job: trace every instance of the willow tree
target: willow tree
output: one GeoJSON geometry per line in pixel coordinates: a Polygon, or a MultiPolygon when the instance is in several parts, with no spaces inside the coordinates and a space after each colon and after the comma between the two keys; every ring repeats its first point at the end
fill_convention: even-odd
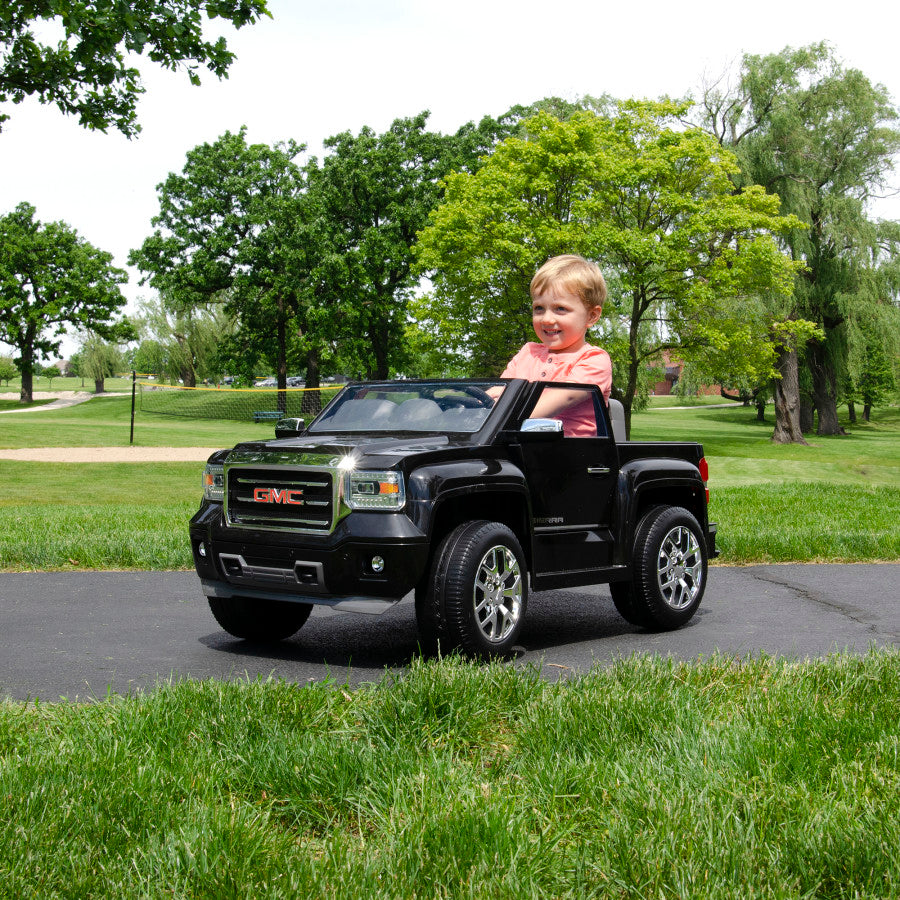
{"type": "Polygon", "coordinates": [[[795,379],[796,354],[809,367],[820,435],[840,433],[837,411],[838,387],[851,364],[852,333],[879,319],[872,308],[887,299],[872,287],[871,267],[879,245],[879,227],[868,215],[869,201],[885,188],[900,144],[897,111],[884,87],[872,84],[860,71],[843,67],[827,44],[821,43],[766,56],[745,56],[735,88],[706,87],[694,117],[724,145],[736,152],[742,169],[734,180],[737,191],[757,184],[781,197],[781,211],[799,216],[805,227],[784,234],[784,246],[800,264],[788,318],[810,320],[820,329],[804,341],[784,345],[782,367],[784,378],[795,379]]]}
{"type": "Polygon", "coordinates": [[[764,297],[790,291],[794,266],[779,250],[772,234],[783,234],[797,223],[778,214],[778,199],[755,187],[735,195],[731,178],[738,169],[736,159],[700,129],[677,126],[686,106],[669,102],[623,102],[608,117],[581,110],[563,122],[544,112],[527,121],[524,136],[504,140],[474,175],[456,174],[447,178],[446,197],[419,238],[420,269],[430,274],[435,288],[420,310],[452,347],[469,353],[474,374],[495,373],[530,334],[528,284],[534,272],[549,256],[571,251],[599,261],[617,288],[597,337],[622,335],[614,349],[614,393],[623,401],[629,432],[632,408],[645,370],[667,350],[726,377],[771,371],[774,360],[764,297]]]}

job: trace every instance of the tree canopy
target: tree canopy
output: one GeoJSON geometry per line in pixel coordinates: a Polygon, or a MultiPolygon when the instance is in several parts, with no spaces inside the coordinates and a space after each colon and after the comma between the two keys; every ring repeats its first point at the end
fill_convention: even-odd
{"type": "Polygon", "coordinates": [[[420,265],[434,280],[434,292],[424,312],[452,344],[469,355],[475,374],[496,374],[522,342],[532,339],[527,288],[534,271],[550,256],[572,251],[598,261],[616,285],[616,296],[604,316],[608,349],[614,349],[614,389],[624,402],[628,422],[644,369],[666,349],[703,360],[706,369],[770,370],[773,356],[764,336],[768,325],[759,296],[789,290],[794,266],[779,252],[772,235],[794,227],[794,219],[777,215],[778,199],[755,187],[736,195],[729,177],[738,170],[736,160],[705,133],[676,126],[685,107],[671,103],[627,102],[618,105],[612,117],[581,110],[564,122],[545,112],[526,121],[526,136],[505,139],[474,175],[454,174],[447,179],[447,196],[421,235],[418,250],[420,265]]]}
{"type": "MultiPolygon", "coordinates": [[[[133,64],[135,57],[144,56],[156,64],[172,70],[184,70],[192,84],[200,84],[199,69],[204,68],[222,79],[235,59],[223,36],[210,40],[204,34],[204,20],[226,20],[238,29],[268,14],[267,0],[42,0],[7,0],[0,9],[0,104],[16,104],[33,95],[43,104],[55,104],[64,114],[76,116],[83,127],[105,131],[112,126],[130,138],[140,130],[136,110],[138,98],[144,92],[139,71],[133,64]],[[58,31],[56,42],[45,36],[58,31]]],[[[8,112],[0,112],[0,124],[11,117],[8,112]]]]}
{"type": "Polygon", "coordinates": [[[123,340],[133,336],[132,325],[116,317],[126,301],[118,286],[127,280],[126,272],[112,265],[112,255],[95,247],[79,236],[75,230],[61,222],[43,224],[35,219],[36,208],[23,202],[11,213],[0,218],[0,331],[0,340],[18,349],[17,361],[22,375],[21,399],[31,403],[34,367],[39,358],[58,354],[62,337],[69,327],[91,331],[103,337],[123,340]]]}
{"type": "Polygon", "coordinates": [[[236,327],[230,338],[233,355],[252,367],[261,358],[275,367],[281,388],[285,387],[289,352],[296,347],[313,283],[319,245],[305,199],[303,171],[295,160],[304,147],[291,141],[273,146],[247,143],[244,128],[237,135],[228,132],[215,142],[201,145],[189,152],[181,174],[171,174],[158,188],[161,212],[152,220],[157,229],[128,259],[146,273],[144,279],[164,295],[169,310],[186,310],[192,306],[219,302],[236,327]]]}
{"type": "Polygon", "coordinates": [[[413,269],[412,246],[442,194],[441,179],[453,169],[472,169],[481,153],[492,142],[497,124],[485,118],[477,129],[471,123],[452,136],[427,131],[427,111],[415,117],[396,119],[383,135],[364,127],[356,136],[346,131],[325,141],[328,152],[320,164],[311,164],[309,189],[324,227],[331,230],[331,251],[340,262],[329,269],[330,278],[322,282],[322,291],[330,294],[331,305],[341,311],[343,356],[357,361],[357,369],[370,376],[386,378],[392,369],[402,368],[406,353],[403,340],[409,296],[419,280],[413,269]]]}
{"type": "MultiPolygon", "coordinates": [[[[844,68],[826,43],[796,49],[788,47],[778,54],[744,57],[737,85],[726,91],[713,84],[705,89],[698,108],[700,123],[737,154],[742,169],[734,180],[738,191],[759,184],[781,197],[781,212],[795,214],[805,225],[782,236],[785,248],[802,266],[797,276],[788,317],[812,321],[820,330],[795,345],[809,371],[814,402],[819,414],[819,434],[838,434],[837,400],[842,380],[861,367],[852,350],[868,342],[853,333],[880,321],[884,337],[899,325],[883,330],[890,313],[890,293],[883,290],[886,281],[874,271],[897,256],[897,239],[868,217],[867,204],[874,194],[885,189],[900,143],[897,112],[883,86],[873,85],[860,71],[844,68]]],[[[795,427],[776,424],[776,431],[800,441],[795,427]]],[[[793,398],[790,405],[799,407],[799,398],[793,398]]],[[[800,381],[791,373],[790,382],[800,381]]]]}

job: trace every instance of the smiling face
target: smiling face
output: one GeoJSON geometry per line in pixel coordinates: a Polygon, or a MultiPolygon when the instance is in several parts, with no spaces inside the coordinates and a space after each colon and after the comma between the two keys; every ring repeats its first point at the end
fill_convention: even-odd
{"type": "Polygon", "coordinates": [[[577,351],[585,344],[585,336],[587,329],[597,322],[601,314],[601,307],[587,308],[579,296],[563,288],[550,286],[544,292],[534,296],[532,305],[533,325],[536,336],[547,349],[554,352],[577,351]]]}

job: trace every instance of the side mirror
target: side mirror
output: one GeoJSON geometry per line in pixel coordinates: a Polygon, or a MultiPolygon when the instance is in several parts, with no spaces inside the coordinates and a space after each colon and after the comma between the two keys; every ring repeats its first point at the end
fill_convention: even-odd
{"type": "Polygon", "coordinates": [[[305,420],[301,418],[284,418],[276,421],[275,432],[275,437],[280,438],[293,437],[302,433],[305,429],[305,420]]]}
{"type": "Polygon", "coordinates": [[[560,419],[540,418],[527,419],[521,424],[520,432],[534,432],[562,434],[564,429],[563,423],[560,419]]]}

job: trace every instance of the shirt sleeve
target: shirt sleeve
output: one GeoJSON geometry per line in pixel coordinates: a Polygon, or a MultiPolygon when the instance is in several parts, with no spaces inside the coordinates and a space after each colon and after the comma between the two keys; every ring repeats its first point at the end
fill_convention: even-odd
{"type": "Polygon", "coordinates": [[[592,347],[590,351],[580,358],[573,367],[566,379],[575,382],[597,384],[603,394],[604,399],[608,401],[612,383],[612,369],[610,357],[606,351],[600,348],[592,347]]]}
{"type": "Polygon", "coordinates": [[[519,350],[509,362],[501,374],[500,378],[507,378],[528,377],[523,372],[522,367],[523,357],[527,351],[528,345],[526,344],[519,350]]]}

